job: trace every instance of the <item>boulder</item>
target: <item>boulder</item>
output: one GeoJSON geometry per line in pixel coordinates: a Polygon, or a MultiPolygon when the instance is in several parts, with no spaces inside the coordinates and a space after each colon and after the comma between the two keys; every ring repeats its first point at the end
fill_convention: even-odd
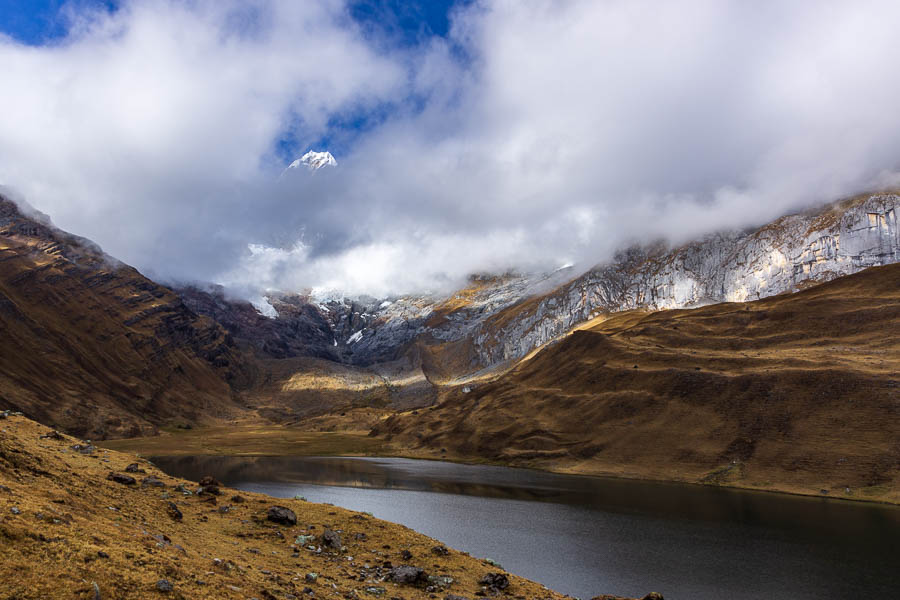
{"type": "Polygon", "coordinates": [[[400,584],[413,585],[427,581],[427,576],[422,568],[409,565],[401,565],[392,569],[388,575],[388,580],[400,584]]]}
{"type": "Polygon", "coordinates": [[[267,519],[272,522],[284,525],[293,526],[297,524],[296,514],[291,510],[282,506],[273,506],[268,509],[267,519]]]}
{"type": "Polygon", "coordinates": [[[132,485],[136,484],[135,478],[128,475],[112,472],[110,472],[107,477],[107,480],[113,481],[125,485],[132,485]]]}
{"type": "Polygon", "coordinates": [[[506,589],[509,585],[509,579],[505,574],[497,572],[495,573],[487,573],[480,581],[481,585],[486,586],[494,590],[501,590],[506,589]]]}
{"type": "Polygon", "coordinates": [[[321,540],[323,547],[335,549],[339,550],[342,546],[340,535],[334,531],[327,528],[322,535],[321,540]]]}
{"type": "Polygon", "coordinates": [[[183,514],[174,502],[169,501],[167,504],[167,514],[173,519],[180,522],[183,518],[183,514]]]}

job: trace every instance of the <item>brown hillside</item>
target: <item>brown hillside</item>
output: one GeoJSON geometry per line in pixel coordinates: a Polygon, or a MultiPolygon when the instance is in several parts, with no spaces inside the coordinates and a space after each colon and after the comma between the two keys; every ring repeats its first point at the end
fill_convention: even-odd
{"type": "Polygon", "coordinates": [[[487,595],[502,600],[517,598],[562,600],[563,596],[464,553],[438,546],[438,542],[405,527],[337,507],[296,500],[286,500],[219,487],[200,490],[197,483],[171,478],[136,456],[90,447],[19,416],[0,415],[0,577],[0,597],[20,600],[54,598],[90,599],[161,598],[225,599],[358,598],[403,598],[415,600],[453,595],[468,598],[487,595]],[[269,521],[270,509],[279,505],[294,513],[295,523],[269,521]],[[481,583],[488,574],[500,589],[494,589],[481,583]],[[113,472],[120,481],[108,479],[113,472]]]}
{"type": "Polygon", "coordinates": [[[551,345],[507,374],[468,393],[453,391],[435,409],[393,416],[373,430],[412,454],[479,459],[577,472],[702,482],[900,502],[900,264],[872,269],[803,291],[745,304],[719,304],[691,310],[620,313],[551,345]]]}
{"type": "Polygon", "coordinates": [[[52,423],[72,433],[97,438],[154,433],[156,425],[167,423],[194,423],[230,410],[232,392],[226,380],[240,381],[244,369],[225,330],[210,320],[193,314],[172,291],[151,281],[132,268],[115,261],[90,242],[58,230],[39,215],[26,216],[12,202],[0,197],[0,407],[20,410],[43,423],[52,423]]]}

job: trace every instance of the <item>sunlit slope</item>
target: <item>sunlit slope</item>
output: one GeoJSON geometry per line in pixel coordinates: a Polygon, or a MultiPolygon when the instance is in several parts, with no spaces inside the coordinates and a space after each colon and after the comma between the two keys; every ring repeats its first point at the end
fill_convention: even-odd
{"type": "Polygon", "coordinates": [[[800,292],[749,303],[724,303],[691,310],[620,313],[549,346],[507,374],[468,392],[455,391],[433,410],[394,416],[374,430],[415,453],[476,458],[584,472],[727,484],[781,490],[900,501],[900,264],[870,269],[800,292]]]}

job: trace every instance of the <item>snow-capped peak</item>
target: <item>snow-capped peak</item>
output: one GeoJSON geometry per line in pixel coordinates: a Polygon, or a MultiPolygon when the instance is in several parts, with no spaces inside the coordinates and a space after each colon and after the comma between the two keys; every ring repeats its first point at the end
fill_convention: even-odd
{"type": "Polygon", "coordinates": [[[337,166],[337,162],[331,153],[327,151],[319,152],[310,150],[299,159],[297,159],[288,166],[288,169],[296,169],[302,166],[307,167],[311,172],[329,166],[333,167],[337,166]]]}

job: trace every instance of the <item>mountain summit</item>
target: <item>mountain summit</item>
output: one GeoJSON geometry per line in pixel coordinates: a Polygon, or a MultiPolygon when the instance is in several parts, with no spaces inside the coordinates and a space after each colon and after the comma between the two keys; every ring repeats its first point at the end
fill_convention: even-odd
{"type": "Polygon", "coordinates": [[[337,166],[337,162],[331,153],[327,151],[319,152],[310,150],[299,159],[296,159],[286,168],[291,169],[296,169],[304,166],[311,171],[315,171],[327,167],[333,167],[337,166]]]}

